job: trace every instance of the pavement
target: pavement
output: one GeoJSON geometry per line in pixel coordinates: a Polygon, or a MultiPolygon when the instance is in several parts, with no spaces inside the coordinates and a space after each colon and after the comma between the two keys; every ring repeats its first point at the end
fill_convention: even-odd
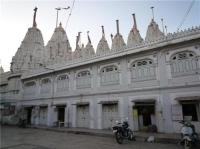
{"type": "MultiPolygon", "coordinates": [[[[34,129],[34,127],[28,128],[22,129],[24,128],[19,128],[16,126],[5,125],[1,125],[0,129],[1,133],[0,146],[1,149],[181,149],[184,147],[183,146],[175,144],[158,143],[154,143],[134,141],[129,141],[128,139],[124,139],[123,143],[119,145],[113,135],[112,138],[108,137],[94,136],[82,134],[77,133],[82,131],[76,131],[76,133],[60,133],[66,131],[48,131],[41,129],[38,128],[34,129]]],[[[70,132],[74,132],[72,129],[70,132]]],[[[106,134],[104,133],[100,133],[104,135],[106,134]]],[[[196,148],[194,149],[198,149],[200,148],[196,148]]]]}
{"type": "MultiPolygon", "coordinates": [[[[34,129],[40,129],[48,131],[52,131],[56,132],[67,133],[80,134],[94,136],[106,137],[113,138],[115,137],[111,130],[105,130],[93,129],[75,128],[60,127],[62,128],[54,127],[52,127],[36,125],[29,125],[26,127],[34,129]]],[[[152,136],[154,137],[154,141],[153,142],[159,143],[163,143],[178,144],[179,143],[181,139],[181,135],[179,134],[172,134],[160,133],[156,133],[138,132],[133,132],[133,136],[135,141],[144,142],[146,142],[149,137],[152,136]]]]}

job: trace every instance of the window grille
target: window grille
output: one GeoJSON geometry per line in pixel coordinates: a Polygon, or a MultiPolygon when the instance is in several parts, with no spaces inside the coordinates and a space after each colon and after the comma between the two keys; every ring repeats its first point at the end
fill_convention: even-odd
{"type": "Polygon", "coordinates": [[[171,63],[171,69],[172,75],[180,75],[192,73],[196,73],[196,72],[198,69],[197,60],[194,54],[195,53],[189,52],[181,52],[183,53],[178,53],[172,56],[171,63]]]}
{"type": "Polygon", "coordinates": [[[103,68],[101,71],[101,85],[104,85],[115,84],[119,83],[119,72],[117,67],[115,66],[108,66],[110,67],[103,68]]]}
{"type": "Polygon", "coordinates": [[[86,88],[84,87],[89,88],[91,87],[91,75],[89,71],[84,71],[77,74],[77,76],[76,81],[77,79],[77,85],[76,83],[77,88],[86,88]]]}
{"type": "Polygon", "coordinates": [[[25,93],[26,94],[34,94],[35,93],[35,89],[36,85],[34,81],[30,81],[32,82],[28,82],[24,84],[25,89],[24,87],[25,93]]]}
{"type": "Polygon", "coordinates": [[[154,66],[153,61],[149,60],[141,60],[143,61],[138,61],[133,63],[131,66],[132,66],[131,69],[131,77],[132,81],[142,80],[154,78],[155,80],[156,75],[155,68],[155,64],[154,66]]]}
{"type": "Polygon", "coordinates": [[[69,79],[67,75],[63,75],[59,77],[58,76],[57,88],[58,90],[67,89],[69,88],[69,79]]]}
{"type": "Polygon", "coordinates": [[[48,78],[44,79],[41,81],[41,90],[42,94],[44,92],[50,92],[51,88],[51,80],[48,78]]]}

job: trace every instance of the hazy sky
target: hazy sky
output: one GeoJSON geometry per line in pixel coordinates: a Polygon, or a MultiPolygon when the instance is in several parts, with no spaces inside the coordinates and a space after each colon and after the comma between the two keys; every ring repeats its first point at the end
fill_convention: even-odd
{"type": "MultiPolygon", "coordinates": [[[[180,1],[176,0],[164,1],[165,0],[153,1],[148,0],[144,1],[139,0],[123,1],[102,1],[92,0],[88,1],[82,0],[75,1],[73,10],[66,30],[69,41],[73,50],[75,49],[76,37],[79,31],[82,31],[81,41],[85,46],[87,43],[87,31],[90,31],[90,37],[95,50],[101,37],[101,26],[104,25],[106,37],[110,47],[111,45],[111,41],[110,34],[116,34],[116,20],[119,19],[119,28],[120,32],[123,36],[125,43],[127,43],[127,38],[131,28],[132,28],[133,22],[132,14],[135,13],[137,21],[137,26],[143,39],[145,38],[147,29],[148,26],[152,17],[152,13],[150,7],[154,5],[154,12],[155,20],[159,26],[159,27],[162,32],[161,18],[164,18],[164,23],[167,27],[168,32],[175,32],[188,9],[192,1],[193,0],[180,1]]],[[[54,31],[56,24],[56,7],[65,7],[72,6],[72,1],[65,0],[61,1],[40,0],[34,1],[35,0],[11,1],[1,1],[0,14],[0,20],[1,30],[0,34],[1,40],[0,58],[4,71],[9,71],[11,60],[24,38],[29,27],[32,27],[34,10],[35,5],[38,8],[36,21],[37,23],[37,27],[41,30],[45,45],[50,39],[54,31]]],[[[181,29],[187,29],[193,26],[200,26],[200,1],[196,0],[181,29]]],[[[59,22],[61,21],[65,29],[70,10],[61,10],[59,13],[59,22]]]]}

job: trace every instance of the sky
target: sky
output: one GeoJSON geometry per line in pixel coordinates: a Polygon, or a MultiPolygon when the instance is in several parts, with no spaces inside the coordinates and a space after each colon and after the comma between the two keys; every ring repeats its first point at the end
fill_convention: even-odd
{"type": "MultiPolygon", "coordinates": [[[[28,28],[32,27],[34,10],[35,6],[38,8],[36,17],[37,27],[42,31],[45,46],[50,39],[56,26],[56,19],[57,13],[55,8],[60,7],[66,7],[70,6],[71,8],[67,10],[63,10],[59,11],[58,22],[62,22],[63,27],[66,31],[69,41],[73,51],[75,51],[76,37],[80,31],[82,32],[81,37],[81,41],[85,46],[87,43],[87,32],[88,30],[94,49],[96,50],[99,41],[102,35],[101,30],[101,26],[104,25],[105,35],[110,47],[111,47],[111,39],[110,34],[115,35],[117,31],[116,26],[116,20],[119,20],[119,30],[126,44],[127,42],[128,35],[133,25],[133,21],[132,14],[135,13],[137,22],[137,26],[143,39],[145,39],[147,28],[152,18],[152,14],[151,7],[154,6],[154,19],[162,32],[162,28],[161,17],[164,21],[164,27],[166,24],[168,33],[176,32],[178,27],[186,13],[190,5],[193,0],[187,0],[183,1],[177,0],[167,0],[169,1],[159,0],[155,1],[149,0],[144,1],[140,0],[131,0],[127,1],[121,0],[116,1],[112,0],[92,0],[88,1],[84,0],[75,0],[75,1],[71,16],[66,29],[66,23],[74,1],[66,0],[58,1],[60,0],[25,0],[21,1],[11,0],[13,1],[5,0],[1,0],[0,5],[0,46],[0,58],[1,62],[0,66],[2,65],[5,71],[10,71],[10,64],[12,59],[24,38],[28,28]]],[[[187,17],[180,29],[187,29],[193,26],[200,26],[200,1],[196,0],[187,17]]]]}

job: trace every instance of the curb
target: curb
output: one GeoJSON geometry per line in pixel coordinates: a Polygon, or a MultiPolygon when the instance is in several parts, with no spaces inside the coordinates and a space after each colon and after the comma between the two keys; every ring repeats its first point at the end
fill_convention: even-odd
{"type": "MultiPolygon", "coordinates": [[[[28,127],[27,125],[27,128],[38,129],[49,131],[51,131],[65,133],[80,134],[85,135],[96,136],[103,137],[114,138],[114,135],[112,134],[99,133],[93,132],[77,131],[68,130],[64,130],[60,129],[62,130],[52,128],[48,128],[32,127],[28,127]]],[[[178,144],[180,141],[180,139],[163,138],[161,138],[155,137],[153,142],[155,143],[174,144],[178,144]]],[[[133,134],[134,139],[133,137],[133,141],[143,142],[147,142],[147,138],[149,137],[134,136],[133,134]]]]}

